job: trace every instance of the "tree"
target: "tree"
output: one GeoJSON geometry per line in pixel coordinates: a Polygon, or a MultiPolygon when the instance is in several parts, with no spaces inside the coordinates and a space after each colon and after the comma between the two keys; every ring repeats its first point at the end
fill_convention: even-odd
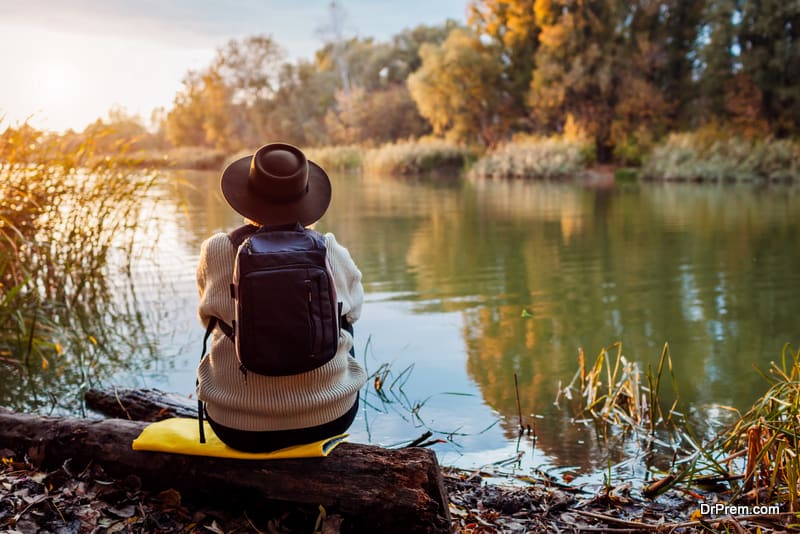
{"type": "Polygon", "coordinates": [[[423,135],[429,131],[428,125],[418,112],[416,105],[404,84],[394,84],[384,89],[367,92],[361,87],[354,87],[349,95],[341,91],[337,92],[337,106],[328,111],[325,122],[330,141],[337,144],[374,143],[379,144],[423,135]]]}
{"type": "Polygon", "coordinates": [[[761,93],[761,109],[773,130],[779,136],[786,136],[800,131],[800,58],[800,2],[779,0],[743,0],[738,36],[742,70],[752,81],[761,93]]]}
{"type": "Polygon", "coordinates": [[[528,101],[535,122],[545,128],[560,128],[567,115],[573,116],[576,122],[594,139],[599,161],[609,161],[612,150],[611,126],[621,81],[619,65],[621,41],[616,31],[625,20],[624,3],[619,0],[600,1],[572,0],[558,2],[551,0],[536,0],[535,11],[541,28],[539,48],[536,55],[536,69],[533,74],[528,101]]]}
{"type": "Polygon", "coordinates": [[[535,57],[539,44],[540,27],[536,19],[534,8],[535,0],[475,0],[468,5],[468,24],[481,36],[485,36],[498,47],[499,57],[503,70],[501,79],[503,90],[507,92],[510,103],[508,110],[510,123],[518,123],[517,129],[528,129],[527,119],[526,97],[529,89],[535,66],[535,57]]]}
{"type": "Polygon", "coordinates": [[[263,103],[263,113],[264,119],[256,133],[263,139],[280,139],[300,146],[312,146],[326,143],[328,139],[325,129],[325,115],[334,103],[338,75],[333,71],[321,71],[315,62],[301,61],[295,65],[287,63],[282,66],[279,72],[278,89],[272,99],[263,103]]]}
{"type": "Polygon", "coordinates": [[[706,5],[700,32],[701,42],[698,48],[699,95],[702,100],[698,109],[703,119],[707,121],[714,117],[721,118],[726,115],[725,94],[733,79],[735,57],[732,50],[738,49],[735,20],[738,16],[737,0],[712,0],[706,5]]]}
{"type": "Polygon", "coordinates": [[[99,118],[87,126],[79,136],[85,140],[91,140],[96,150],[101,153],[110,153],[119,151],[154,148],[153,136],[148,132],[140,117],[129,113],[123,107],[111,107],[106,118],[99,118]]]}
{"type": "MultiPolygon", "coordinates": [[[[658,14],[654,16],[650,31],[656,34],[660,51],[663,55],[663,62],[653,74],[653,79],[662,92],[663,97],[669,104],[669,118],[672,126],[689,126],[693,121],[691,104],[696,100],[698,88],[694,78],[695,70],[693,60],[696,56],[698,39],[703,21],[706,4],[720,0],[662,0],[657,2],[658,14]],[[657,24],[661,31],[653,31],[652,26],[657,24]]],[[[642,28],[644,33],[649,29],[642,28]]],[[[646,6],[648,2],[640,2],[646,6]]]]}
{"type": "Polygon", "coordinates": [[[261,130],[265,118],[264,113],[268,102],[274,97],[279,73],[279,63],[284,54],[282,50],[269,36],[253,36],[240,41],[230,40],[224,48],[218,49],[217,54],[209,67],[201,71],[188,73],[183,82],[185,88],[176,95],[173,109],[168,113],[166,122],[168,139],[176,146],[185,145],[209,146],[227,150],[233,150],[258,143],[263,134],[261,130]]]}
{"type": "Polygon", "coordinates": [[[498,142],[508,129],[508,115],[509,101],[502,87],[502,67],[496,47],[482,42],[473,31],[458,28],[452,31],[442,45],[424,44],[420,50],[423,65],[408,78],[408,88],[422,116],[429,120],[435,134],[445,134],[459,141],[480,142],[486,145],[492,145],[498,142]]]}
{"type": "Polygon", "coordinates": [[[176,95],[173,108],[166,116],[166,132],[169,142],[175,146],[200,146],[224,148],[230,148],[234,143],[231,130],[226,128],[233,112],[230,100],[230,88],[224,85],[219,75],[211,69],[203,73],[190,72],[183,80],[184,89],[176,95]],[[223,146],[217,146],[219,141],[223,146]]]}

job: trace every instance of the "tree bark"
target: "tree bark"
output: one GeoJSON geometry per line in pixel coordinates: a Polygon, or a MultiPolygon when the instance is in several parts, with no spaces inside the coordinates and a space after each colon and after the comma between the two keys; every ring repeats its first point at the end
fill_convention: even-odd
{"type": "Polygon", "coordinates": [[[173,417],[197,417],[197,407],[190,399],[173,393],[169,393],[156,389],[138,389],[115,388],[106,390],[90,389],[85,394],[86,407],[108,417],[133,420],[154,422],[173,417]]]}
{"type": "Polygon", "coordinates": [[[131,442],[148,423],[118,419],[95,420],[65,417],[48,417],[0,411],[0,449],[9,449],[45,467],[54,468],[69,465],[72,470],[78,470],[92,462],[101,465],[109,475],[119,478],[136,475],[147,488],[158,491],[172,487],[185,495],[241,503],[266,504],[285,503],[325,507],[327,512],[343,515],[343,531],[374,531],[386,529],[413,532],[450,532],[448,502],[437,460],[433,452],[422,448],[390,449],[350,443],[341,444],[326,458],[256,461],[193,456],[131,450],[131,442]]]}

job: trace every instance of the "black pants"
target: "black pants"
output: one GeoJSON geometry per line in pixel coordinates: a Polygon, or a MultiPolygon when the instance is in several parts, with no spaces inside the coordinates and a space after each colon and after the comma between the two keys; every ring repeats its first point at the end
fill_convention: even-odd
{"type": "Polygon", "coordinates": [[[245,431],[224,426],[217,423],[205,412],[206,417],[215,433],[223,443],[234,449],[245,452],[268,452],[295,445],[311,443],[346,432],[351,425],[357,413],[359,404],[359,395],[351,409],[339,418],[324,424],[313,427],[272,431],[245,431]]]}

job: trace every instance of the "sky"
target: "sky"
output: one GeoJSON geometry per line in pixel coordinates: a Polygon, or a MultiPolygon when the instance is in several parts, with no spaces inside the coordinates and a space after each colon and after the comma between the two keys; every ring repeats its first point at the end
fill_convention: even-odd
{"type": "MultiPolygon", "coordinates": [[[[38,128],[62,131],[71,128],[79,131],[99,117],[106,117],[111,107],[121,107],[148,122],[153,110],[160,107],[169,109],[186,73],[209,65],[217,49],[231,40],[256,35],[270,35],[284,50],[288,60],[310,59],[323,43],[320,32],[330,21],[329,0],[0,0],[0,129],[27,121],[38,128]]],[[[345,15],[344,36],[372,37],[383,42],[401,31],[421,24],[437,25],[449,18],[464,23],[467,0],[337,0],[345,15]]]]}

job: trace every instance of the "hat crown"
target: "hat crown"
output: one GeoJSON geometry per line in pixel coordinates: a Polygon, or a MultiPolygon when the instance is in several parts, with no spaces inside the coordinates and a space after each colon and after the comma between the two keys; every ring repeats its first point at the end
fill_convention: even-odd
{"type": "Polygon", "coordinates": [[[252,157],[250,172],[250,185],[256,193],[266,198],[279,199],[292,199],[304,194],[307,190],[308,164],[304,154],[297,148],[287,144],[274,143],[260,148],[252,157]]]}
{"type": "Polygon", "coordinates": [[[282,149],[277,149],[260,153],[260,166],[266,172],[275,176],[282,177],[290,176],[297,172],[301,166],[301,162],[297,156],[291,151],[282,149]]]}

